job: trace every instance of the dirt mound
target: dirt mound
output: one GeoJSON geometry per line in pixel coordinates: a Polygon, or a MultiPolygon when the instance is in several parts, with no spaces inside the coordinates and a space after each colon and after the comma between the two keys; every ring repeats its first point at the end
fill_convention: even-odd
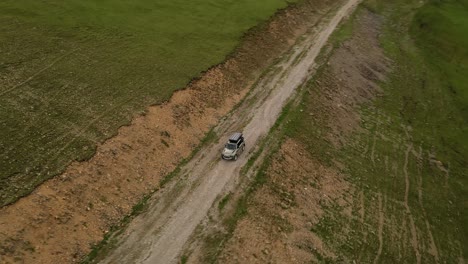
{"type": "Polygon", "coordinates": [[[72,164],[62,175],[48,181],[39,187],[30,195],[21,199],[14,204],[0,209],[0,263],[22,262],[27,263],[67,263],[79,261],[90,252],[91,246],[99,242],[112,226],[119,223],[143,197],[159,187],[161,179],[172,171],[185,158],[189,156],[212,126],[224,115],[228,113],[247,93],[251,84],[271,62],[274,58],[285,52],[306,29],[313,13],[328,6],[328,1],[311,0],[281,11],[266,24],[246,35],[242,45],[225,63],[209,70],[199,79],[194,81],[184,90],[175,93],[168,103],[158,106],[150,107],[146,113],[135,118],[131,125],[120,129],[118,135],[99,146],[95,156],[88,161],[72,164]]]}

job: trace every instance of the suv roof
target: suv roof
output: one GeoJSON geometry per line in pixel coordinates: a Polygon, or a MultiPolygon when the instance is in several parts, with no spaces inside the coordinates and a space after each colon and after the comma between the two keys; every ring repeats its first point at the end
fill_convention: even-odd
{"type": "Polygon", "coordinates": [[[241,134],[243,133],[237,132],[233,134],[232,134],[230,138],[229,137],[229,142],[235,143],[239,141],[239,139],[241,139],[243,135],[241,134]]]}

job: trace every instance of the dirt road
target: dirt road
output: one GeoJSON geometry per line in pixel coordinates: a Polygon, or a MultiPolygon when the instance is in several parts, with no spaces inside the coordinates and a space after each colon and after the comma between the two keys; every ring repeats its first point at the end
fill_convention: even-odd
{"type": "Polygon", "coordinates": [[[149,209],[134,220],[126,231],[119,239],[120,243],[101,263],[176,263],[179,255],[184,245],[199,223],[203,220],[216,198],[223,194],[227,185],[238,180],[240,170],[252,154],[253,146],[270,130],[282,109],[297,87],[304,83],[310,76],[310,71],[314,66],[315,59],[341,19],[351,13],[360,0],[349,0],[332,16],[327,18],[296,45],[292,53],[280,63],[260,81],[255,89],[234,112],[227,116],[215,130],[217,135],[222,135],[218,143],[210,144],[200,151],[181,171],[182,176],[153,197],[149,203],[149,209]],[[245,135],[247,146],[246,152],[235,162],[228,162],[220,160],[220,150],[228,134],[234,131],[243,131],[245,135]]]}

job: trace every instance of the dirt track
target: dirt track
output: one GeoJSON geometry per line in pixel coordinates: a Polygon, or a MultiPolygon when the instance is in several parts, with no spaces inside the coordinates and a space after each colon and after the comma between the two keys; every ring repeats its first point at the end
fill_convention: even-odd
{"type": "Polygon", "coordinates": [[[349,0],[331,19],[321,23],[316,31],[311,31],[294,49],[293,54],[277,65],[278,69],[265,76],[241,106],[228,116],[214,131],[219,135],[226,135],[235,130],[242,130],[246,136],[247,144],[246,153],[240,157],[237,162],[226,162],[219,159],[219,152],[225,140],[223,136],[219,142],[205,147],[181,170],[182,178],[157,194],[150,202],[148,211],[136,218],[122,236],[118,247],[107,256],[101,263],[175,263],[184,245],[197,226],[203,219],[216,198],[221,195],[228,184],[236,181],[239,176],[239,172],[250,156],[254,145],[269,131],[285,104],[297,88],[310,76],[310,72],[313,68],[315,59],[331,34],[343,17],[347,16],[359,2],[358,0],[349,0]]]}

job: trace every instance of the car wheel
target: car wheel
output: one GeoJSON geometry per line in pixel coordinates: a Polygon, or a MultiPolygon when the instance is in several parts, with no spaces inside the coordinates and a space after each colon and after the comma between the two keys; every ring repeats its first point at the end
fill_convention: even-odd
{"type": "Polygon", "coordinates": [[[235,162],[238,158],[238,156],[236,154],[234,157],[235,162]]]}

